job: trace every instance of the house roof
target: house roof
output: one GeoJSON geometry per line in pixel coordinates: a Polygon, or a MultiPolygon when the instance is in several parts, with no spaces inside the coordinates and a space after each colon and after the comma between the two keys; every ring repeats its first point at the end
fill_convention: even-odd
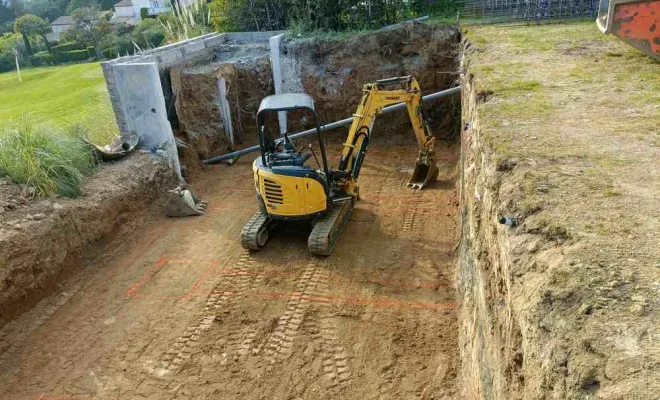
{"type": "Polygon", "coordinates": [[[125,23],[129,25],[134,25],[139,24],[140,20],[135,18],[131,16],[113,16],[113,17],[110,21],[111,23],[116,24],[121,23],[125,23]]]}
{"type": "Polygon", "coordinates": [[[114,7],[119,7],[132,6],[132,1],[130,0],[121,0],[121,1],[115,4],[114,7]]]}
{"type": "Polygon", "coordinates": [[[60,16],[50,24],[53,26],[62,25],[72,25],[75,23],[73,18],[70,16],[60,16]]]}

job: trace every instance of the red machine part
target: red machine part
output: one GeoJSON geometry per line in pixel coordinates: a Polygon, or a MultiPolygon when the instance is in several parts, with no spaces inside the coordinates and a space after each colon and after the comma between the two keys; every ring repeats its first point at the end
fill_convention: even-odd
{"type": "Polygon", "coordinates": [[[630,0],[610,0],[607,8],[601,8],[597,23],[602,32],[612,34],[618,37],[630,45],[637,48],[642,51],[655,58],[660,60],[660,0],[650,0],[646,1],[630,0]]]}

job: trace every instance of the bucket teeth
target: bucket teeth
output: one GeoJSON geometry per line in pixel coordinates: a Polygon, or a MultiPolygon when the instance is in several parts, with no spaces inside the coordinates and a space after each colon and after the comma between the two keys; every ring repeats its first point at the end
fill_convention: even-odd
{"type": "Polygon", "coordinates": [[[412,176],[409,182],[408,181],[408,186],[414,189],[421,189],[437,179],[439,172],[439,170],[435,163],[435,160],[429,160],[427,163],[417,162],[412,176]]]}

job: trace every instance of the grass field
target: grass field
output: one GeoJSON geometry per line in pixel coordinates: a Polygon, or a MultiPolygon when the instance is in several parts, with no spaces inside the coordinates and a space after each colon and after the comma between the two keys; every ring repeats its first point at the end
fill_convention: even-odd
{"type": "Polygon", "coordinates": [[[25,69],[22,72],[22,83],[18,82],[16,71],[0,74],[0,132],[6,127],[17,123],[23,116],[27,116],[31,122],[40,127],[68,131],[72,125],[81,125],[88,133],[91,140],[100,144],[105,144],[118,132],[111,107],[101,68],[99,63],[89,63],[63,66],[25,69]]]}

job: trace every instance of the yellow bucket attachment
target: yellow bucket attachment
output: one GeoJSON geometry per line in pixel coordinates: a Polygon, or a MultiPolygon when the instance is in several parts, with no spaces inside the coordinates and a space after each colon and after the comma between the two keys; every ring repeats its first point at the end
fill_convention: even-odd
{"type": "Polygon", "coordinates": [[[417,161],[415,167],[413,174],[408,184],[408,185],[414,189],[421,189],[437,179],[439,173],[439,169],[436,165],[434,158],[429,157],[424,161],[417,161]]]}

